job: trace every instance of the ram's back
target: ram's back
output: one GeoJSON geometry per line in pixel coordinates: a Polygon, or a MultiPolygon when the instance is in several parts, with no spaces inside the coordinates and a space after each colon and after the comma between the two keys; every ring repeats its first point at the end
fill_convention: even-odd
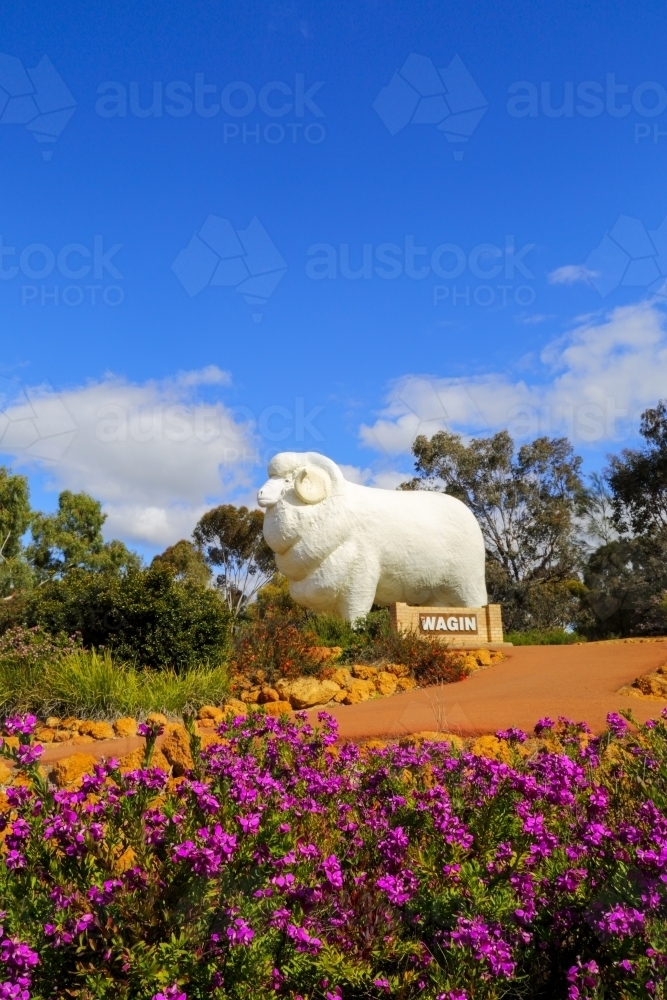
{"type": "Polygon", "coordinates": [[[468,579],[473,565],[484,567],[484,542],[478,523],[469,508],[452,496],[432,491],[400,491],[378,490],[357,486],[348,491],[349,503],[359,524],[362,552],[379,560],[380,582],[377,598],[379,603],[398,601],[421,603],[439,590],[445,581],[456,589],[468,579]]]}

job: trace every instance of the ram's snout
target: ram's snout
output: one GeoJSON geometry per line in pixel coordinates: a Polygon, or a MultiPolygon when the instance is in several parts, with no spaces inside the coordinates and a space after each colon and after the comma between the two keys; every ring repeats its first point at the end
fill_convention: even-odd
{"type": "Polygon", "coordinates": [[[268,508],[274,506],[280,499],[283,494],[286,485],[284,479],[270,478],[259,490],[257,496],[258,505],[263,508],[268,508]]]}

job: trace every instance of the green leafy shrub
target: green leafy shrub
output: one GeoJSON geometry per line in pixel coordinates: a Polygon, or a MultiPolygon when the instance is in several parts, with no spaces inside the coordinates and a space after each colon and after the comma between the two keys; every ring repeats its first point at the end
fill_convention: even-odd
{"type": "Polygon", "coordinates": [[[519,632],[505,633],[505,640],[516,645],[561,645],[572,644],[586,641],[586,637],[575,631],[569,632],[559,628],[537,630],[536,629],[519,632]]]}
{"type": "Polygon", "coordinates": [[[74,569],[65,578],[51,581],[16,598],[9,608],[0,608],[0,628],[15,624],[38,625],[53,635],[77,633],[86,648],[110,648],[119,659],[154,668],[170,668],[178,672],[202,664],[214,666],[224,662],[229,631],[230,613],[215,590],[175,579],[167,567],[158,565],[150,569],[117,575],[74,569]]]}

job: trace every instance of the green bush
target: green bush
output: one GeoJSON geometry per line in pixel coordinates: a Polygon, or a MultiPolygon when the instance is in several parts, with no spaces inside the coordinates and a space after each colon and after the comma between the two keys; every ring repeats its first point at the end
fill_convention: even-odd
{"type": "Polygon", "coordinates": [[[0,715],[7,716],[15,712],[32,712],[43,718],[50,714],[82,716],[88,718],[110,718],[126,715],[144,715],[154,710],[176,715],[195,710],[205,704],[220,704],[228,690],[228,676],[225,668],[196,666],[178,673],[170,669],[159,670],[139,669],[131,665],[114,660],[109,649],[100,654],[81,649],[63,656],[56,656],[46,662],[9,657],[0,657],[0,715]]]}
{"type": "Polygon", "coordinates": [[[557,628],[550,629],[536,629],[519,632],[505,633],[505,641],[518,645],[559,645],[572,644],[586,641],[586,637],[574,631],[570,632],[557,628]]]}
{"type": "Polygon", "coordinates": [[[86,648],[110,648],[119,659],[158,669],[170,668],[178,672],[203,664],[217,666],[224,662],[229,631],[230,614],[215,590],[177,580],[165,567],[157,566],[147,570],[129,572],[120,576],[74,569],[65,577],[25,593],[0,610],[0,629],[9,625],[40,626],[52,635],[77,633],[86,648]]]}

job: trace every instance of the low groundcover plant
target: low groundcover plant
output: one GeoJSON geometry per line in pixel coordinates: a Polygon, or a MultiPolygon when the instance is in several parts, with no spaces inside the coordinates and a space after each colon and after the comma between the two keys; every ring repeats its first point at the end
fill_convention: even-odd
{"type": "Polygon", "coordinates": [[[516,728],[498,733],[498,757],[491,760],[434,740],[417,746],[337,744],[334,719],[322,712],[317,730],[304,717],[275,719],[258,713],[219,725],[217,741],[201,750],[191,725],[194,768],[185,778],[171,779],[150,764],[159,728],[145,724],[146,749],[143,768],[122,774],[115,760],[102,762],[73,790],[52,790],[39,766],[41,748],[32,741],[34,717],[7,719],[2,752],[22,775],[0,802],[1,858],[0,999],[109,998],[116,1000],[246,1000],[269,997],[315,1000],[377,998],[475,1000],[500,997],[593,998],[664,997],[667,968],[667,731],[664,719],[635,728],[611,714],[605,734],[594,738],[583,724],[541,719],[531,740],[516,728]]]}

